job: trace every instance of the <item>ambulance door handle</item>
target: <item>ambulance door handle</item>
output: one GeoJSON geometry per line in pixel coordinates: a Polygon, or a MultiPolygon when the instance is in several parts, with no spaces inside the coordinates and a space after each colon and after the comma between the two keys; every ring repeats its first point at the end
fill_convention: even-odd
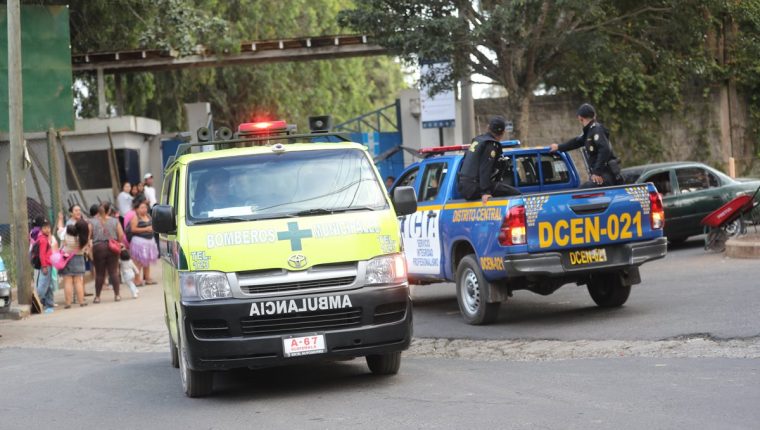
{"type": "Polygon", "coordinates": [[[438,213],[430,211],[432,212],[428,212],[427,216],[428,218],[432,218],[437,217],[437,214],[438,213]]]}

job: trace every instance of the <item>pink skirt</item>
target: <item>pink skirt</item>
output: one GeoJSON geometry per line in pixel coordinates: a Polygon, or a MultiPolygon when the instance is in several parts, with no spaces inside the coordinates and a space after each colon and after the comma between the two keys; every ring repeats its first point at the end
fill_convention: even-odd
{"type": "Polygon", "coordinates": [[[133,260],[142,266],[148,266],[158,260],[158,249],[156,243],[153,239],[148,239],[137,236],[134,236],[131,241],[130,246],[130,253],[133,260]]]}

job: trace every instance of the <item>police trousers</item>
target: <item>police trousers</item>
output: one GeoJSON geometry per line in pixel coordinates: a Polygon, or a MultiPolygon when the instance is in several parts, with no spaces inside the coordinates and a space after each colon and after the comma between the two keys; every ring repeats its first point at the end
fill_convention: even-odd
{"type": "Polygon", "coordinates": [[[580,188],[586,188],[605,187],[610,186],[619,185],[623,184],[622,178],[615,178],[611,172],[602,172],[601,176],[603,180],[602,184],[597,184],[590,180],[581,184],[580,188]]]}
{"type": "MultiPolygon", "coordinates": [[[[457,189],[460,195],[460,196],[468,200],[472,200],[480,198],[484,194],[480,189],[478,184],[475,180],[464,177],[458,177],[457,189]]],[[[501,182],[494,183],[494,187],[490,194],[494,197],[501,197],[517,195],[522,193],[516,188],[501,182]]]]}

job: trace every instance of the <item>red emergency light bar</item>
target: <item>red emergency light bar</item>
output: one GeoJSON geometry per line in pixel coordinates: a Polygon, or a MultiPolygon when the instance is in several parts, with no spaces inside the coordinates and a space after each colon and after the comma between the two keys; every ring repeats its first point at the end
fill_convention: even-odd
{"type": "Polygon", "coordinates": [[[435,147],[423,148],[419,150],[419,154],[430,154],[443,153],[453,151],[460,151],[468,149],[470,145],[459,145],[447,146],[435,147]]]}
{"type": "Polygon", "coordinates": [[[274,121],[257,122],[247,123],[243,123],[239,125],[238,130],[239,133],[266,133],[264,132],[283,130],[287,129],[287,122],[283,120],[276,120],[274,121]]]}

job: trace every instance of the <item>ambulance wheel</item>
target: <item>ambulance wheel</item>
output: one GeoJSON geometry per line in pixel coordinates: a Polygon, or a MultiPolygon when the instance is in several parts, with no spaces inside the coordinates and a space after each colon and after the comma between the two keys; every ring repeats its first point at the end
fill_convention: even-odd
{"type": "Polygon", "coordinates": [[[619,307],[623,305],[629,297],[631,289],[631,285],[624,285],[622,277],[615,273],[593,274],[587,285],[587,288],[592,299],[599,307],[608,308],[619,307]]]}
{"type": "Polygon", "coordinates": [[[500,306],[500,302],[492,303],[487,303],[484,289],[489,287],[489,283],[485,278],[474,254],[471,254],[464,257],[458,264],[456,277],[457,299],[460,311],[466,323],[473,325],[479,325],[492,323],[497,319],[500,306]]]}
{"type": "Polygon", "coordinates": [[[187,352],[184,346],[183,340],[180,335],[179,356],[179,361],[181,378],[183,390],[186,396],[193,398],[202,397],[206,396],[212,393],[213,389],[213,372],[208,371],[204,372],[190,369],[187,362],[187,352]]]}
{"type": "Polygon", "coordinates": [[[401,351],[392,353],[373,355],[369,355],[365,357],[368,366],[371,372],[376,375],[394,375],[398,373],[401,361],[401,351]]]}
{"type": "Polygon", "coordinates": [[[171,332],[169,335],[169,340],[170,356],[171,364],[173,368],[179,368],[180,366],[178,349],[176,344],[171,336],[171,332]]]}

